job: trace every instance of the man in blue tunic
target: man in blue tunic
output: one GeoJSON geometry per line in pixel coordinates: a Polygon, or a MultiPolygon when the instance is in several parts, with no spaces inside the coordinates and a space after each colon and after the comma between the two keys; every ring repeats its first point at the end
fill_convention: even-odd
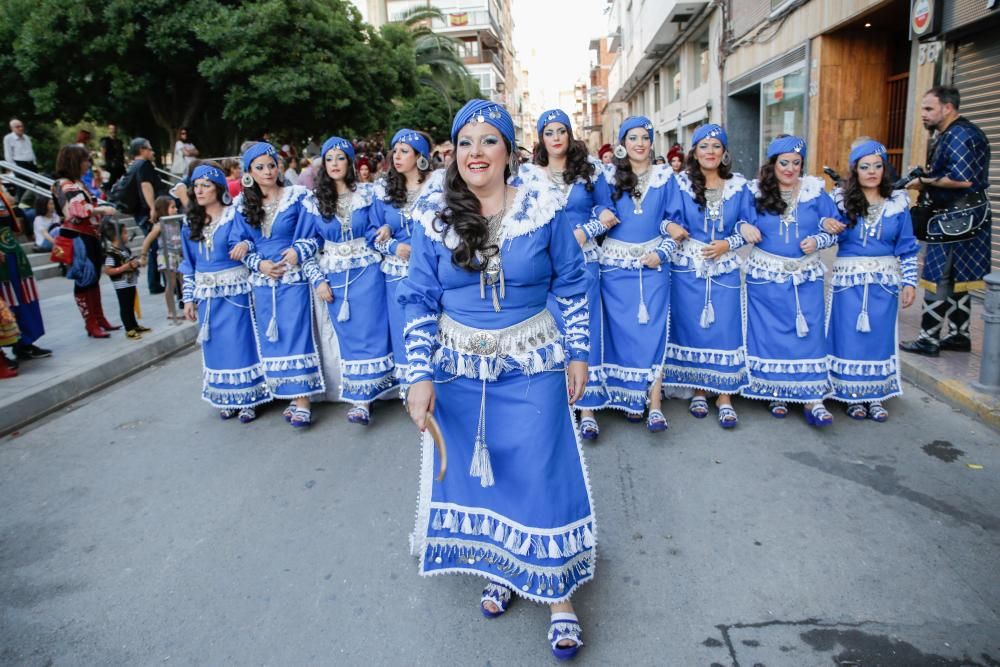
{"type": "MultiPolygon", "coordinates": [[[[971,314],[971,290],[984,288],[983,278],[990,271],[991,223],[988,218],[975,236],[959,243],[928,243],[920,283],[925,291],[921,329],[918,339],[900,344],[902,350],[928,356],[938,356],[940,350],[968,351],[972,348],[969,330],[971,314]]],[[[956,88],[949,86],[936,86],[928,91],[922,100],[921,115],[924,127],[938,133],[929,150],[928,175],[914,179],[906,187],[924,190],[934,210],[944,209],[971,192],[983,192],[989,187],[988,172],[990,160],[990,145],[983,131],[970,121],[959,115],[960,95],[956,88]]]]}

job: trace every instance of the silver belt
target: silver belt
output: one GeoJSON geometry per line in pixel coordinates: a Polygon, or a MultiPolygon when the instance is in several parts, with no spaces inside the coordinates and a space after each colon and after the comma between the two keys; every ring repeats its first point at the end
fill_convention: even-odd
{"type": "Polygon", "coordinates": [[[250,273],[246,266],[241,265],[220,271],[207,273],[195,272],[195,281],[196,287],[204,288],[223,287],[244,283],[248,280],[250,273]]]}
{"type": "Polygon", "coordinates": [[[894,256],[877,256],[875,257],[838,257],[835,261],[832,268],[832,274],[834,278],[846,276],[869,274],[881,274],[899,277],[901,273],[899,259],[894,256]]]}
{"type": "Polygon", "coordinates": [[[466,354],[487,357],[503,357],[521,355],[541,348],[552,343],[561,342],[561,335],[554,319],[548,310],[544,309],[537,314],[521,322],[502,329],[480,329],[463,325],[445,314],[440,315],[437,338],[442,346],[466,354]]]}
{"type": "Polygon", "coordinates": [[[747,263],[751,269],[760,269],[766,271],[782,273],[790,275],[794,275],[822,267],[822,261],[818,253],[814,253],[797,258],[785,257],[772,254],[755,247],[748,257],[747,263]]]}
{"type": "Polygon", "coordinates": [[[601,247],[602,259],[625,261],[637,261],[644,255],[655,250],[663,240],[659,237],[652,238],[654,239],[639,243],[633,243],[621,241],[607,237],[601,247]]]}
{"type": "Polygon", "coordinates": [[[690,237],[681,242],[678,246],[676,253],[687,258],[693,262],[697,268],[704,264],[710,265],[715,264],[721,265],[738,258],[737,254],[731,250],[714,259],[708,259],[703,256],[702,251],[710,245],[690,237]]]}

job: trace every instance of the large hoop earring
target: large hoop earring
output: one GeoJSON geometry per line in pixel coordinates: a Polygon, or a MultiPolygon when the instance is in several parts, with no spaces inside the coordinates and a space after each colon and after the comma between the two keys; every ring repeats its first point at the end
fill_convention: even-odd
{"type": "Polygon", "coordinates": [[[243,188],[249,188],[253,186],[254,182],[252,176],[249,172],[247,172],[242,174],[240,181],[243,188]]]}
{"type": "Polygon", "coordinates": [[[228,190],[222,194],[221,203],[225,206],[229,206],[232,202],[232,197],[228,190]]]}
{"type": "Polygon", "coordinates": [[[731,164],[732,160],[731,156],[728,150],[726,150],[723,155],[721,160],[721,164],[728,167],[731,164]]]}
{"type": "Polygon", "coordinates": [[[426,171],[429,167],[429,163],[426,157],[420,155],[416,162],[416,165],[419,171],[426,171]]]}
{"type": "Polygon", "coordinates": [[[613,152],[615,157],[620,160],[627,158],[627,151],[624,145],[620,144],[615,147],[613,152]]]}
{"type": "Polygon", "coordinates": [[[510,172],[511,177],[518,175],[519,171],[520,161],[516,154],[512,152],[509,158],[508,165],[510,172]]]}

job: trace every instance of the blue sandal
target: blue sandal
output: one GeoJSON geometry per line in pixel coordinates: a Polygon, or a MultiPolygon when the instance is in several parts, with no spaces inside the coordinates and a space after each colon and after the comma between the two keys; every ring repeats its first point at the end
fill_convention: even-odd
{"type": "Polygon", "coordinates": [[[223,420],[229,420],[237,416],[239,410],[233,409],[224,409],[220,411],[220,418],[223,420]]]}
{"type": "Polygon", "coordinates": [[[772,416],[779,419],[783,419],[787,416],[788,410],[787,403],[784,401],[774,400],[776,401],[770,401],[769,406],[769,410],[772,416]]]}
{"type": "Polygon", "coordinates": [[[597,421],[592,418],[583,418],[580,422],[580,433],[582,439],[593,441],[597,439],[599,435],[599,427],[597,421]]]}
{"type": "Polygon", "coordinates": [[[283,411],[282,415],[286,422],[291,422],[294,412],[297,406],[293,400],[283,411]]]}
{"type": "Polygon", "coordinates": [[[718,420],[721,427],[725,429],[731,429],[737,426],[738,422],[738,416],[734,408],[730,405],[718,405],[718,420]]]}
{"type": "Polygon", "coordinates": [[[868,414],[868,410],[864,404],[857,403],[849,405],[846,409],[846,413],[851,419],[858,420],[863,420],[867,418],[868,414]]]}
{"type": "Polygon", "coordinates": [[[833,423],[833,416],[826,408],[823,404],[817,404],[810,408],[805,408],[805,417],[808,424],[820,428],[828,426],[833,423]]]}
{"type": "Polygon", "coordinates": [[[255,408],[251,407],[243,407],[239,412],[238,416],[240,422],[245,424],[254,421],[257,417],[255,408]]]}
{"type": "Polygon", "coordinates": [[[296,407],[292,409],[292,413],[289,422],[294,428],[304,428],[311,425],[311,410],[296,407]]]}
{"type": "Polygon", "coordinates": [[[868,416],[873,420],[879,423],[883,423],[888,420],[889,414],[887,410],[878,402],[873,402],[868,407],[868,416]]]}
{"type": "Polygon", "coordinates": [[[551,616],[551,621],[548,636],[553,655],[559,660],[564,661],[573,658],[583,645],[582,636],[582,630],[577,617],[574,613],[562,612],[554,612],[551,616]],[[574,645],[567,647],[560,647],[559,643],[566,640],[573,641],[574,645]]]}
{"type": "Polygon", "coordinates": [[[370,413],[367,408],[360,406],[355,406],[349,410],[347,414],[347,422],[368,426],[370,422],[370,413]]]}
{"type": "Polygon", "coordinates": [[[483,614],[486,618],[496,618],[503,614],[512,598],[512,590],[506,586],[492,582],[487,584],[483,590],[480,602],[480,607],[483,614]],[[486,602],[492,602],[499,611],[494,612],[490,612],[485,606],[486,602]]]}
{"type": "Polygon", "coordinates": [[[696,396],[691,399],[689,406],[689,413],[696,418],[701,419],[705,418],[709,413],[708,403],[704,396],[696,396]]]}
{"type": "Polygon", "coordinates": [[[669,425],[663,413],[659,410],[654,409],[649,412],[646,423],[648,431],[655,433],[662,432],[668,429],[669,425]]]}

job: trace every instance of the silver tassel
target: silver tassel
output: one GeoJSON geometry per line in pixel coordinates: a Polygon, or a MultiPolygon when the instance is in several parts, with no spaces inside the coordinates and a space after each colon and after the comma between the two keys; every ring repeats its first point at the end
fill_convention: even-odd
{"type": "Polygon", "coordinates": [[[799,310],[796,315],[796,332],[798,337],[803,338],[807,336],[809,332],[809,328],[803,313],[799,310]]]}
{"type": "Polygon", "coordinates": [[[481,486],[484,488],[493,486],[495,482],[489,451],[486,442],[485,406],[486,398],[486,376],[482,374],[483,380],[479,420],[473,454],[470,467],[470,476],[480,479],[481,486]]]}
{"type": "Polygon", "coordinates": [[[276,287],[272,287],[272,314],[266,332],[267,340],[273,343],[278,341],[279,337],[278,327],[276,317],[276,287]]]}
{"type": "Polygon", "coordinates": [[[349,292],[350,276],[350,269],[348,269],[345,274],[344,296],[338,313],[337,320],[340,322],[347,322],[350,318],[350,309],[348,293],[349,292]]]}
{"type": "Polygon", "coordinates": [[[857,319],[856,328],[857,332],[867,333],[871,331],[871,330],[868,312],[863,309],[859,314],[857,319]]]}
{"type": "Polygon", "coordinates": [[[715,314],[713,305],[709,300],[703,309],[700,320],[700,326],[705,329],[709,328],[715,322],[715,314]]]}
{"type": "Polygon", "coordinates": [[[637,316],[637,320],[639,324],[646,324],[649,322],[650,318],[648,310],[644,300],[644,293],[642,277],[642,267],[641,264],[639,269],[640,295],[640,299],[637,316]]]}
{"type": "Polygon", "coordinates": [[[206,307],[205,316],[199,331],[196,341],[197,343],[202,344],[209,342],[210,338],[210,320],[211,298],[206,299],[206,307]]]}

